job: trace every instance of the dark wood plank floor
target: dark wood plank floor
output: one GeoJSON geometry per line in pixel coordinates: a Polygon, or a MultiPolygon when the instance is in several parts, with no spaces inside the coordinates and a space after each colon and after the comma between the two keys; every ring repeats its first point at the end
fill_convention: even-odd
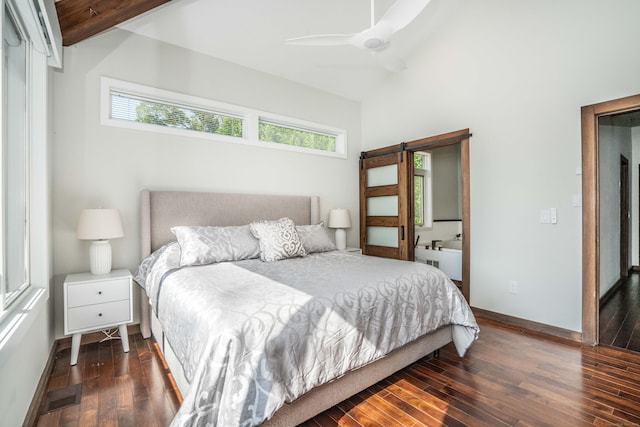
{"type": "MultiPolygon", "coordinates": [[[[461,360],[451,344],[444,348],[439,359],[423,359],[363,392],[306,422],[304,426],[522,426],[623,426],[640,425],[640,354],[610,347],[587,347],[529,334],[481,319],[481,337],[461,360]]],[[[43,414],[38,421],[39,426],[63,426],[109,425],[118,426],[167,424],[177,405],[173,387],[155,350],[138,335],[134,341],[137,349],[127,355],[118,350],[120,343],[114,343],[103,358],[102,346],[93,345],[83,348],[78,370],[57,365],[68,363],[68,355],[64,352],[58,360],[48,388],[54,390],[75,382],[82,382],[84,390],[80,404],[43,414]],[[129,383],[122,391],[117,391],[122,383],[129,383]],[[110,351],[113,362],[108,362],[110,351]]]]}
{"type": "Polygon", "coordinates": [[[600,343],[603,345],[608,345],[640,352],[640,273],[633,273],[629,277],[600,308],[600,343]]]}
{"type": "Polygon", "coordinates": [[[81,346],[77,365],[70,366],[70,349],[66,348],[58,352],[44,399],[40,404],[40,414],[36,422],[36,426],[76,426],[80,427],[99,426],[152,426],[163,427],[169,424],[179,406],[179,395],[175,390],[175,385],[153,339],[145,340],[139,333],[130,336],[130,353],[124,353],[119,340],[108,341],[81,346]],[[69,394],[75,392],[75,384],[81,384],[80,393],[77,405],[69,394]]]}

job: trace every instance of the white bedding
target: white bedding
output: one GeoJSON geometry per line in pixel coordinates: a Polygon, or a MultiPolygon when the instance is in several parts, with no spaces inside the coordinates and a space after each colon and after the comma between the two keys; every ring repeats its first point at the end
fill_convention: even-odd
{"type": "Polygon", "coordinates": [[[261,424],[286,402],[290,402],[317,385],[330,381],[353,369],[367,364],[422,335],[449,324],[453,324],[453,340],[461,357],[478,336],[478,327],[468,305],[455,285],[439,270],[423,264],[357,255],[335,251],[275,262],[252,260],[179,268],[180,249],[176,243],[168,246],[143,263],[136,280],[144,286],[170,345],[180,360],[190,386],[180,410],[172,422],[172,426],[212,425],[225,426],[249,426],[261,424]]]}

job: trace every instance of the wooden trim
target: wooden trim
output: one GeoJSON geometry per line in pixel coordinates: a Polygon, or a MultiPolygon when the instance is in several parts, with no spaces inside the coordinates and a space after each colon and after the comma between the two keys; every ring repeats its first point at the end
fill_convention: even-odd
{"type": "Polygon", "coordinates": [[[373,187],[369,187],[364,189],[364,193],[365,197],[374,197],[389,196],[393,196],[398,195],[398,185],[386,185],[373,187]]]}
{"type": "Polygon", "coordinates": [[[391,227],[397,227],[401,224],[397,216],[366,216],[366,226],[391,227]]]}
{"type": "Polygon", "coordinates": [[[398,248],[389,247],[372,245],[367,245],[367,255],[374,256],[390,258],[396,258],[397,256],[398,248]]]}
{"type": "Polygon", "coordinates": [[[582,303],[582,342],[591,345],[597,345],[599,334],[599,275],[600,271],[599,254],[600,250],[599,243],[599,200],[598,141],[597,120],[599,116],[621,113],[640,109],[640,95],[632,96],[581,107],[582,158],[582,257],[582,278],[583,282],[582,303]]]}
{"type": "Polygon", "coordinates": [[[630,229],[629,222],[631,221],[630,216],[629,194],[631,186],[629,180],[630,176],[629,167],[629,161],[624,155],[620,154],[620,204],[619,208],[620,234],[619,238],[620,256],[619,264],[621,277],[626,278],[629,276],[629,245],[630,241],[629,236],[630,229]]]}
{"type": "Polygon", "coordinates": [[[464,139],[469,139],[470,133],[469,128],[429,137],[422,138],[405,143],[405,149],[415,151],[421,149],[426,144],[430,144],[428,148],[432,149],[460,142],[464,139]]]}
{"type": "Polygon", "coordinates": [[[399,223],[398,232],[398,243],[399,247],[398,256],[399,259],[413,261],[413,248],[414,244],[413,239],[414,221],[412,217],[408,217],[411,210],[410,206],[413,205],[413,193],[412,189],[413,175],[411,171],[409,159],[414,157],[405,151],[401,155],[401,159],[398,165],[398,219],[399,223]]]}
{"type": "Polygon", "coordinates": [[[477,318],[493,321],[524,333],[541,336],[548,338],[552,338],[572,341],[577,343],[581,342],[581,333],[579,332],[557,327],[528,320],[482,309],[476,307],[472,307],[472,311],[477,318]]]}
{"type": "MultiPolygon", "coordinates": [[[[470,151],[469,136],[461,140],[461,148],[460,153],[461,157],[462,179],[462,271],[462,283],[461,290],[463,295],[468,302],[471,303],[470,294],[471,287],[470,278],[470,266],[471,250],[470,242],[471,238],[470,209],[470,151]]],[[[462,131],[469,135],[469,128],[462,131]]]]}
{"type": "Polygon", "coordinates": [[[599,292],[599,247],[597,240],[599,229],[598,170],[597,172],[598,161],[596,121],[594,106],[587,106],[581,108],[582,122],[582,190],[583,195],[582,206],[583,239],[582,260],[583,293],[582,298],[582,343],[593,345],[598,344],[599,326],[598,306],[597,296],[599,292]]]}
{"type": "Polygon", "coordinates": [[[157,7],[169,1],[168,0],[61,0],[55,3],[57,13],[62,33],[64,46],[70,46],[134,17],[157,7]]]}

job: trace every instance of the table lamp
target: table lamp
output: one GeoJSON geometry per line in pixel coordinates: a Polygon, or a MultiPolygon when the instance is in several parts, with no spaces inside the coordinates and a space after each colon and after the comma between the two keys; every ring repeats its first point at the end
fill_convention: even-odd
{"type": "Polygon", "coordinates": [[[346,247],[346,233],[345,229],[351,227],[350,213],[348,209],[340,208],[330,210],[328,223],[328,227],[336,229],[335,234],[336,248],[343,251],[346,247]]]}
{"type": "Polygon", "coordinates": [[[90,270],[93,275],[103,275],[111,272],[112,260],[112,251],[109,239],[119,238],[124,236],[122,221],[118,209],[83,209],[80,214],[77,226],[76,237],[81,240],[91,240],[90,251],[90,270]]]}

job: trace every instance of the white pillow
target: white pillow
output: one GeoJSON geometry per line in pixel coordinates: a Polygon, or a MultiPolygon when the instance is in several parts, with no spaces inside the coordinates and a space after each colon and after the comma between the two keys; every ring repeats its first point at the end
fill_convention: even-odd
{"type": "Polygon", "coordinates": [[[296,225],[296,229],[303,246],[308,254],[337,250],[335,245],[328,235],[323,222],[318,224],[308,225],[296,225]]]}
{"type": "Polygon", "coordinates": [[[306,256],[306,252],[299,238],[294,222],[288,218],[282,218],[276,221],[266,221],[254,222],[250,224],[252,234],[259,240],[260,252],[260,257],[262,261],[271,262],[289,258],[306,256]]]}
{"type": "Polygon", "coordinates": [[[253,237],[249,225],[239,226],[216,227],[212,226],[180,226],[172,227],[171,231],[175,234],[181,249],[180,266],[202,265],[220,262],[257,258],[260,254],[260,246],[257,240],[253,237]]]}

